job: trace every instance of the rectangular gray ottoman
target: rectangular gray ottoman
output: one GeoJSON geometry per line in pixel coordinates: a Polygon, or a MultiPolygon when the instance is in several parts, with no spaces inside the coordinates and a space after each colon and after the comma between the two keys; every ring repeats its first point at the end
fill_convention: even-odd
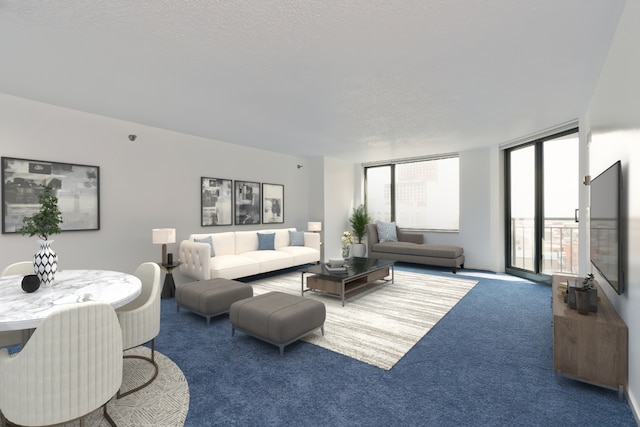
{"type": "Polygon", "coordinates": [[[324,336],[324,323],[326,316],[326,309],[324,303],[307,298],[280,292],[270,292],[265,294],[232,303],[228,314],[232,325],[232,337],[236,329],[279,347],[281,356],[283,355],[284,347],[308,334],[319,327],[324,336]]]}
{"type": "Polygon", "coordinates": [[[194,313],[204,316],[209,324],[212,317],[229,312],[230,305],[235,302],[253,296],[253,289],[250,285],[240,282],[232,280],[219,278],[209,280],[192,282],[176,286],[175,298],[178,312],[180,311],[180,307],[186,308],[194,313]]]}

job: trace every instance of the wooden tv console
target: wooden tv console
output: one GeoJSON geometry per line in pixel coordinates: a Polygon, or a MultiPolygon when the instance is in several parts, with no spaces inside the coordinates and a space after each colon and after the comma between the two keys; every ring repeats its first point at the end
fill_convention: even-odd
{"type": "Polygon", "coordinates": [[[554,370],[557,374],[593,384],[617,390],[620,398],[626,390],[628,370],[628,332],[626,324],[619,316],[598,283],[598,306],[597,313],[590,312],[587,316],[579,314],[565,303],[563,291],[558,288],[560,284],[579,277],[567,275],[552,275],[553,341],[554,370]]]}

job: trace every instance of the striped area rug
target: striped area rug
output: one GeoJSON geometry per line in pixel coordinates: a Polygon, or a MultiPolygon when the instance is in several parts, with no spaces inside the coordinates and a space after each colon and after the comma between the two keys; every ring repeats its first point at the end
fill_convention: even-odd
{"type": "MultiPolygon", "coordinates": [[[[477,281],[472,280],[399,271],[396,270],[394,284],[388,283],[373,286],[347,300],[343,308],[339,298],[308,292],[303,297],[315,299],[324,303],[327,311],[324,337],[318,331],[306,336],[304,340],[316,345],[383,369],[389,370],[453,307],[476,285],[477,281]]],[[[295,272],[250,282],[256,296],[271,291],[277,291],[300,295],[301,289],[301,273],[295,272]]]]}

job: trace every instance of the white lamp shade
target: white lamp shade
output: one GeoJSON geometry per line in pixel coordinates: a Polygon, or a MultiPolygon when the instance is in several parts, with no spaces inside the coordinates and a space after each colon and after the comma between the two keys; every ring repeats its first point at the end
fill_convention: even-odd
{"type": "Polygon", "coordinates": [[[157,229],[152,229],[152,240],[153,244],[162,244],[175,243],[176,239],[176,230],[171,228],[161,228],[157,229]]]}
{"type": "Polygon", "coordinates": [[[309,231],[318,232],[322,230],[322,223],[320,222],[308,222],[308,229],[309,231]]]}

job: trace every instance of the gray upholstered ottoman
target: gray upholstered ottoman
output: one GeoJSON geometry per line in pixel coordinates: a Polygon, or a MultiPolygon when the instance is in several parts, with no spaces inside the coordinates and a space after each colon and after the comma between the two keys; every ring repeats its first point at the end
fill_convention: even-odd
{"type": "Polygon", "coordinates": [[[210,324],[210,319],[215,316],[229,312],[230,306],[236,301],[251,297],[253,294],[253,289],[250,285],[237,281],[220,278],[183,284],[176,287],[175,298],[178,312],[181,307],[186,308],[193,312],[203,316],[207,319],[207,324],[210,324]]]}
{"type": "Polygon", "coordinates": [[[236,329],[279,347],[282,356],[285,346],[303,337],[318,328],[324,333],[324,323],[326,316],[326,309],[324,303],[307,298],[280,292],[270,292],[265,294],[235,302],[230,306],[229,315],[232,326],[232,337],[236,329]]]}

